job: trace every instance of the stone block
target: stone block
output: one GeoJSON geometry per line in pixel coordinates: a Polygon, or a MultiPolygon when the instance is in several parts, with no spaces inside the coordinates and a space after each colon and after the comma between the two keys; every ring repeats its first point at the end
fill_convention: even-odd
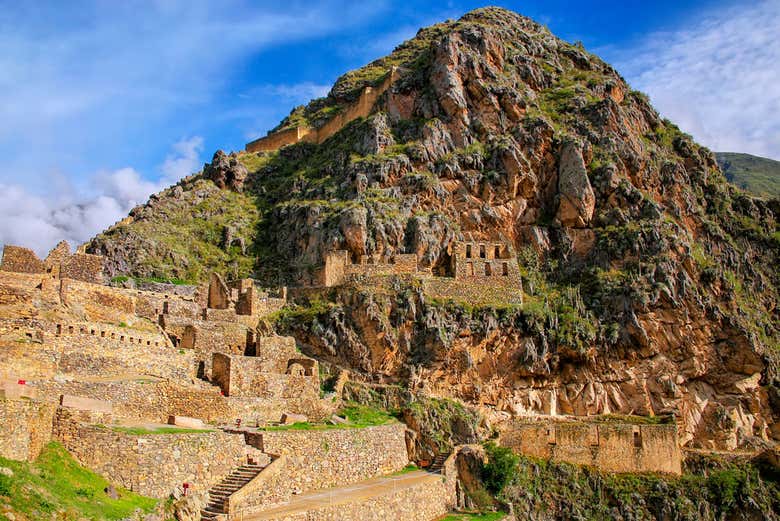
{"type": "Polygon", "coordinates": [[[287,425],[298,423],[303,423],[308,421],[308,417],[302,414],[288,413],[284,413],[281,417],[281,423],[287,425]]]}
{"type": "Polygon", "coordinates": [[[168,424],[177,426],[185,428],[198,429],[204,429],[204,423],[202,420],[190,417],[182,416],[172,416],[174,415],[168,417],[168,424]]]}
{"type": "Polygon", "coordinates": [[[64,407],[68,407],[82,410],[109,413],[113,413],[113,406],[111,402],[82,397],[67,395],[62,395],[60,398],[60,405],[64,407]]]}
{"type": "Polygon", "coordinates": [[[21,384],[16,381],[8,381],[0,383],[0,397],[7,399],[17,399],[24,398],[37,399],[37,393],[35,389],[30,387],[25,384],[21,384]]]}

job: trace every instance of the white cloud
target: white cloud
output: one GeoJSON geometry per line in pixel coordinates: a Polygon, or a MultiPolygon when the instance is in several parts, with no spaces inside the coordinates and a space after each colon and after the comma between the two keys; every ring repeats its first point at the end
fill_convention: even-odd
{"type": "Polygon", "coordinates": [[[780,31],[780,1],[765,0],[757,3],[741,3],[731,8],[710,12],[677,31],[652,34],[636,48],[610,53],[617,67],[627,78],[633,87],[648,93],[657,109],[712,150],[744,152],[780,159],[780,47],[776,39],[780,31]]]}
{"type": "Polygon", "coordinates": [[[127,215],[132,208],[146,201],[150,195],[176,182],[181,178],[199,170],[203,141],[202,137],[197,136],[174,143],[170,154],[159,168],[159,175],[156,181],[145,180],[135,169],[128,167],[109,172],[100,172],[95,175],[93,185],[97,192],[81,192],[72,184],[61,185],[63,178],[59,179],[59,190],[50,190],[49,195],[43,196],[31,193],[23,186],[0,183],[0,244],[12,244],[30,247],[42,256],[60,240],[68,240],[73,247],[85,241],[127,215]]]}

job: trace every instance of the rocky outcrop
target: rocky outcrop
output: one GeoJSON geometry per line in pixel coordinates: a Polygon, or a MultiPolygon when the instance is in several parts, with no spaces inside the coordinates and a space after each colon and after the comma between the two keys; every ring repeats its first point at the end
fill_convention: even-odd
{"type": "Polygon", "coordinates": [[[211,163],[204,165],[203,172],[204,176],[212,181],[221,189],[230,189],[239,192],[243,191],[244,183],[248,175],[248,170],[238,159],[235,153],[227,155],[220,149],[214,155],[211,163]]]}
{"type": "Polygon", "coordinates": [[[567,141],[561,148],[558,172],[558,206],[556,214],[556,219],[562,226],[582,228],[588,224],[593,216],[595,205],[595,195],[590,183],[582,154],[581,146],[573,141],[567,141]]]}

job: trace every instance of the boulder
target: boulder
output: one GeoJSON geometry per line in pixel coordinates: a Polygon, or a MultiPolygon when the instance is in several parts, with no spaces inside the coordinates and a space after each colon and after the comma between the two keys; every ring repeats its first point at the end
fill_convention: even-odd
{"type": "Polygon", "coordinates": [[[223,189],[228,188],[237,192],[241,192],[248,173],[247,168],[240,162],[235,154],[227,155],[222,150],[218,150],[214,155],[211,163],[204,165],[203,173],[205,177],[213,181],[219,188],[223,189]]]}
{"type": "Polygon", "coordinates": [[[204,422],[199,419],[183,416],[169,416],[168,420],[168,424],[177,426],[185,428],[198,429],[204,429],[204,422]]]}
{"type": "Polygon", "coordinates": [[[308,421],[307,415],[292,413],[283,413],[280,422],[285,425],[289,425],[297,423],[304,423],[308,421]]]}

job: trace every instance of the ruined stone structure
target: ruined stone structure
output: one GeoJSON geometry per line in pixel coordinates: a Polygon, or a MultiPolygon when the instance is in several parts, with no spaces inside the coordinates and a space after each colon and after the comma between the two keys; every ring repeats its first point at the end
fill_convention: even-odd
{"type": "Polygon", "coordinates": [[[370,115],[378,98],[398,79],[399,73],[397,67],[392,67],[388,72],[386,77],[380,85],[375,87],[369,86],[363,88],[356,102],[344,108],[321,126],[317,128],[306,126],[298,126],[271,133],[264,137],[248,143],[244,149],[248,152],[272,152],[284,146],[304,141],[318,144],[323,142],[353,120],[370,115]]]}
{"type": "Polygon", "coordinates": [[[387,257],[375,255],[363,255],[353,259],[347,250],[332,251],[325,255],[324,265],[307,283],[312,286],[334,287],[353,281],[396,275],[408,275],[421,280],[426,295],[432,298],[468,300],[473,303],[492,303],[496,302],[522,304],[522,283],[517,259],[513,249],[507,242],[470,240],[455,243],[452,247],[450,266],[445,270],[448,274],[436,277],[430,271],[418,268],[418,260],[416,254],[398,254],[387,257]]]}
{"type": "Polygon", "coordinates": [[[551,421],[528,422],[519,420],[512,423],[500,436],[500,444],[511,448],[520,454],[583,465],[588,465],[612,472],[662,472],[680,475],[682,467],[682,455],[678,443],[676,425],[637,425],[622,423],[602,423],[551,421]]]}
{"type": "Polygon", "coordinates": [[[4,271],[19,273],[40,274],[50,274],[52,278],[72,279],[99,284],[103,283],[103,260],[100,256],[82,253],[70,254],[70,247],[67,242],[62,241],[52,250],[44,261],[40,260],[32,250],[16,246],[5,246],[0,269],[4,271]]]}

